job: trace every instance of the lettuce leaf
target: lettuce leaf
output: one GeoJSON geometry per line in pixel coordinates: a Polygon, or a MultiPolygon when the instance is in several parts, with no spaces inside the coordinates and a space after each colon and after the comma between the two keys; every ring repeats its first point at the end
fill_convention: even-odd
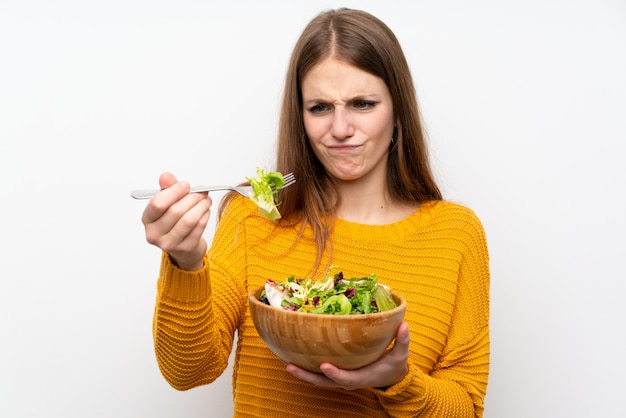
{"type": "Polygon", "coordinates": [[[282,218],[277,208],[279,204],[278,199],[278,191],[284,186],[284,179],[282,174],[278,172],[267,172],[261,168],[257,167],[257,178],[246,177],[252,187],[253,191],[249,194],[249,198],[259,207],[259,212],[264,216],[273,221],[282,218]]]}

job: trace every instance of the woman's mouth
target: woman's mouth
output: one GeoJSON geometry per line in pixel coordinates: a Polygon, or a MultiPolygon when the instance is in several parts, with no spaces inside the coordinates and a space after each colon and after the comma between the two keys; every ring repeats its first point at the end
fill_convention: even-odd
{"type": "Polygon", "coordinates": [[[360,147],[360,145],[332,145],[334,146],[329,146],[327,147],[330,153],[340,153],[340,154],[352,152],[360,147]]]}

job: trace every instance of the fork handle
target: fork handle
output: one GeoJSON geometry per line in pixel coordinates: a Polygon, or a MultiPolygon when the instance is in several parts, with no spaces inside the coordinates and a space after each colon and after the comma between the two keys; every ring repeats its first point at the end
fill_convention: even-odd
{"type": "MultiPolygon", "coordinates": [[[[160,189],[140,189],[136,190],[132,190],[130,194],[132,198],[137,199],[149,199],[162,190],[160,189]]],[[[191,187],[189,193],[194,193],[214,191],[230,190],[232,188],[228,186],[198,186],[194,187],[191,187]]]]}
{"type": "Polygon", "coordinates": [[[149,199],[162,190],[156,189],[139,189],[137,190],[132,190],[130,194],[132,198],[137,199],[149,199]]]}

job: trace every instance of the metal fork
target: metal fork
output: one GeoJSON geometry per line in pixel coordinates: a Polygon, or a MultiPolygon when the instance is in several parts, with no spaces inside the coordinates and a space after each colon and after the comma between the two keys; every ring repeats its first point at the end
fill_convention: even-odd
{"type": "MultiPolygon", "coordinates": [[[[227,191],[225,190],[236,192],[246,197],[248,197],[252,190],[252,186],[197,186],[190,188],[190,193],[206,192],[215,191],[227,191]]],[[[131,191],[131,196],[135,199],[149,199],[162,190],[158,189],[143,189],[141,190],[135,190],[131,191]]],[[[284,183],[282,188],[285,188],[297,182],[293,173],[289,173],[284,176],[284,183]]]]}

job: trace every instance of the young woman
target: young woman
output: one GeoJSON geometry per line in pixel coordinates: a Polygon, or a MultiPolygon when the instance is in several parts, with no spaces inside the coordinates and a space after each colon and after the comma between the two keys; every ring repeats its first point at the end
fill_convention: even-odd
{"type": "Polygon", "coordinates": [[[282,219],[273,222],[261,216],[253,203],[240,196],[227,196],[220,208],[220,218],[210,249],[202,234],[208,222],[212,201],[206,194],[188,194],[189,185],[166,172],[158,179],[163,190],[148,203],[142,218],[148,242],[163,250],[154,321],[155,349],[161,371],[172,387],[183,390],[214,381],[225,370],[237,334],[233,376],[234,417],[296,416],[301,417],[482,417],[489,370],[489,265],[485,236],[480,222],[470,209],[443,200],[431,172],[411,75],[401,48],[392,31],[376,17],[362,11],[342,9],[321,13],[308,24],[295,47],[288,70],[281,113],[276,171],[295,173],[296,184],[280,192],[282,219]],[[374,274],[408,300],[405,322],[398,328],[394,347],[380,359],[360,369],[347,372],[325,363],[319,375],[281,362],[259,338],[247,309],[247,293],[270,278],[323,277],[330,264],[338,266],[348,278],[374,274]]]}

